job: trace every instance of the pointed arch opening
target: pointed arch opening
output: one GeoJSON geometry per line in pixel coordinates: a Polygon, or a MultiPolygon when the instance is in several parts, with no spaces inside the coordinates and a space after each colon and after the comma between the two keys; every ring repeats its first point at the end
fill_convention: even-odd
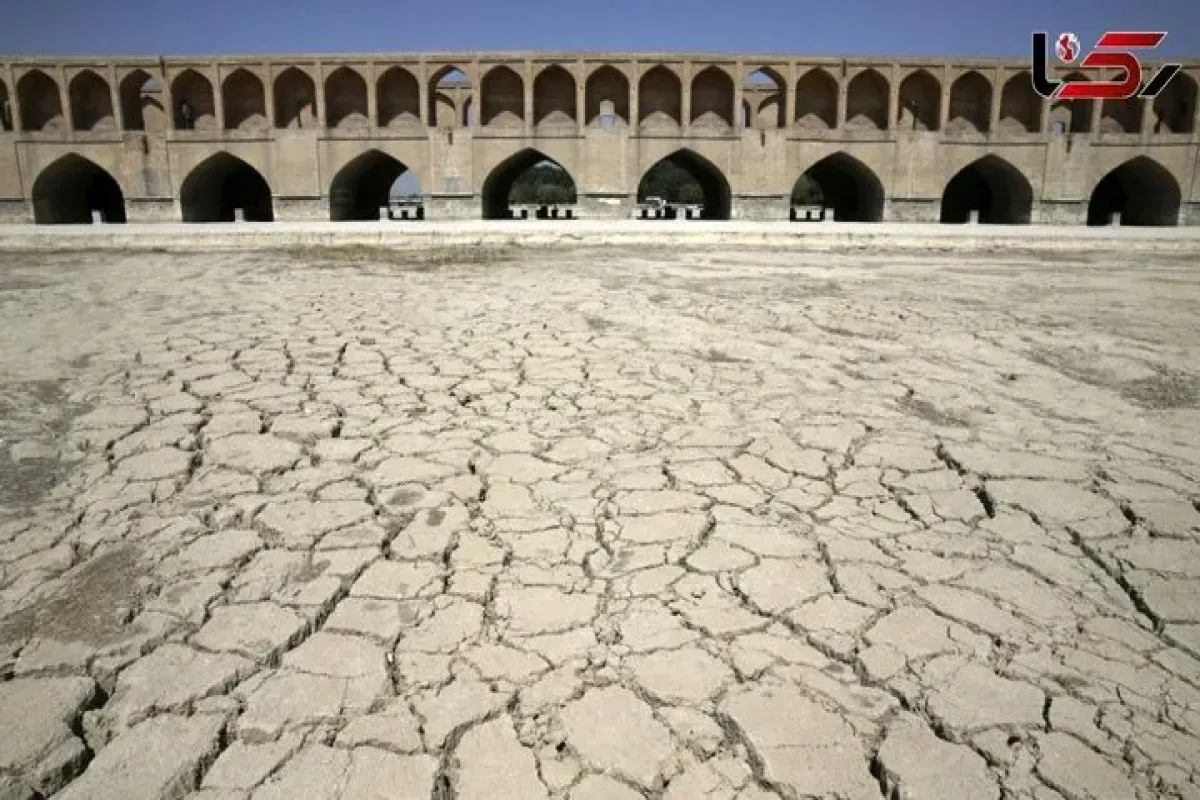
{"type": "Polygon", "coordinates": [[[117,181],[104,168],[81,156],[73,153],[61,157],[43,169],[34,182],[31,193],[34,209],[35,224],[89,224],[93,222],[93,212],[99,212],[104,223],[125,223],[126,219],[123,194],[117,181]]]}
{"type": "Polygon", "coordinates": [[[376,84],[378,125],[385,128],[408,127],[420,124],[420,98],[419,83],[409,70],[394,66],[385,71],[378,79],[376,84]]]}
{"type": "Polygon", "coordinates": [[[265,92],[262,81],[255,74],[244,68],[237,68],[224,79],[222,86],[225,118],[224,127],[229,130],[261,130],[267,127],[265,92]]]}
{"type": "Polygon", "coordinates": [[[938,131],[941,109],[941,84],[934,76],[924,69],[919,69],[903,78],[898,89],[898,126],[902,129],[921,131],[938,131]]]}
{"type": "Polygon", "coordinates": [[[888,129],[888,101],[890,90],[888,82],[879,72],[873,69],[866,69],[855,76],[847,85],[846,127],[851,128],[884,130],[888,129]]]}
{"type": "Polygon", "coordinates": [[[1181,188],[1169,171],[1157,162],[1145,156],[1138,156],[1114,168],[1098,182],[1089,199],[1087,225],[1108,225],[1114,223],[1114,215],[1120,215],[1118,224],[1133,226],[1178,226],[1181,203],[1181,188]]]}
{"type": "Polygon", "coordinates": [[[341,66],[334,70],[325,80],[326,110],[326,126],[331,129],[342,128],[364,128],[369,126],[368,109],[368,89],[365,79],[355,70],[345,66],[341,66]]]}
{"type": "Polygon", "coordinates": [[[822,68],[814,68],[799,79],[796,88],[795,123],[799,128],[811,130],[832,130],[836,128],[838,107],[838,84],[835,78],[822,68]]]}
{"type": "Polygon", "coordinates": [[[430,124],[439,129],[455,128],[459,123],[460,117],[465,122],[468,102],[471,98],[471,81],[463,70],[453,65],[446,65],[437,70],[430,79],[429,90],[429,116],[430,124]]]}
{"type": "MultiPolygon", "coordinates": [[[[1053,104],[1049,112],[1052,132],[1058,135],[1069,133],[1076,134],[1091,132],[1094,104],[1093,100],[1060,100],[1053,104]]],[[[1079,72],[1072,72],[1064,76],[1064,80],[1079,81],[1090,80],[1087,76],[1079,72]]]]}
{"type": "Polygon", "coordinates": [[[536,149],[527,148],[509,157],[493,168],[483,183],[482,192],[483,213],[484,219],[511,219],[516,215],[512,207],[523,205],[537,205],[537,216],[547,216],[553,206],[575,204],[577,197],[576,185],[572,177],[562,166],[536,149]]]}
{"type": "Polygon", "coordinates": [[[274,98],[275,128],[280,129],[292,129],[316,127],[315,83],[310,75],[297,67],[289,67],[278,74],[274,81],[274,98]]]}
{"type": "Polygon", "coordinates": [[[123,128],[128,131],[156,131],[165,130],[168,126],[168,117],[162,101],[162,90],[161,83],[147,72],[140,69],[135,69],[125,76],[119,84],[119,91],[123,128]]]}
{"type": "Polygon", "coordinates": [[[585,116],[587,125],[604,128],[627,127],[630,123],[630,111],[629,107],[630,85],[624,73],[609,65],[603,65],[590,74],[585,83],[585,116]]]}
{"type": "Polygon", "coordinates": [[[877,175],[864,163],[844,152],[837,152],[821,159],[808,168],[797,180],[792,189],[791,201],[793,205],[818,205],[825,209],[832,209],[835,221],[870,222],[882,221],[885,195],[883,186],[877,175]]]}
{"type": "Polygon", "coordinates": [[[657,65],[646,72],[641,78],[638,85],[638,114],[639,126],[650,129],[676,130],[682,127],[682,84],[675,72],[663,65],[657,65]]]}
{"type": "Polygon", "coordinates": [[[482,78],[480,91],[482,116],[481,121],[482,126],[503,127],[518,127],[524,124],[524,81],[514,70],[502,65],[489,70],[482,78]]]}
{"type": "Polygon", "coordinates": [[[1136,134],[1141,132],[1144,101],[1136,97],[1117,100],[1106,100],[1101,103],[1101,116],[1098,132],[1102,134],[1136,134]]]}
{"type": "Polygon", "coordinates": [[[85,69],[74,76],[68,86],[68,91],[73,129],[79,131],[111,130],[115,128],[115,121],[111,90],[108,82],[90,69],[85,69]]]}
{"type": "Polygon", "coordinates": [[[1177,74],[1159,95],[1153,100],[1153,108],[1155,119],[1155,133],[1188,134],[1194,132],[1198,89],[1196,80],[1189,74],[1182,72],[1177,74]]]}
{"type": "Polygon", "coordinates": [[[17,96],[23,130],[28,132],[49,131],[64,127],[63,109],[57,83],[44,72],[35,69],[24,74],[17,82],[17,96]]]}
{"type": "Polygon", "coordinates": [[[184,180],[180,190],[180,200],[184,222],[231,222],[235,220],[237,210],[241,209],[244,221],[269,222],[274,220],[271,188],[261,174],[248,163],[222,150],[194,167],[184,180]]]}
{"type": "Polygon", "coordinates": [[[549,65],[536,76],[533,86],[533,117],[534,125],[539,128],[574,128],[576,124],[576,83],[572,74],[560,65],[549,65]]]}
{"type": "Polygon", "coordinates": [[[987,155],[969,164],[953,176],[944,189],[941,202],[941,223],[965,223],[971,220],[972,212],[976,212],[978,222],[986,224],[1028,224],[1031,220],[1033,192],[1030,183],[1021,171],[1004,159],[991,155],[987,155]]]}
{"type": "Polygon", "coordinates": [[[736,119],[734,115],[735,89],[733,80],[726,71],[715,66],[709,66],[697,73],[693,78],[690,89],[691,95],[691,115],[690,124],[699,129],[726,132],[734,129],[736,119]]]}
{"type": "Polygon", "coordinates": [[[639,183],[636,197],[639,203],[647,202],[647,198],[658,197],[667,203],[689,205],[702,204],[700,219],[717,220],[729,220],[731,208],[731,191],[727,180],[719,168],[710,161],[692,150],[681,149],[655,163],[645,174],[639,183]]]}
{"type": "Polygon", "coordinates": [[[746,115],[745,127],[761,130],[772,130],[786,127],[784,98],[786,82],[776,71],[768,67],[761,67],[750,74],[743,89],[746,115]]]}
{"type": "Polygon", "coordinates": [[[173,82],[171,91],[174,125],[177,130],[195,129],[200,130],[208,130],[216,127],[214,94],[212,84],[207,78],[195,70],[187,69],[177,76],[173,82]]]}
{"type": "Polygon", "coordinates": [[[1036,133],[1040,131],[1043,101],[1033,89],[1031,74],[1027,71],[1023,71],[1009,78],[1002,87],[998,126],[1001,131],[1016,133],[1036,133]]]}
{"type": "Polygon", "coordinates": [[[946,131],[950,133],[982,134],[989,132],[992,100],[992,84],[977,71],[972,70],[957,78],[951,85],[946,131]]]}
{"type": "Polygon", "coordinates": [[[416,200],[421,196],[420,182],[408,166],[392,156],[378,150],[372,149],[354,158],[338,171],[331,183],[329,193],[331,221],[360,220],[364,221],[380,219],[380,209],[388,206],[395,200],[416,200]]]}

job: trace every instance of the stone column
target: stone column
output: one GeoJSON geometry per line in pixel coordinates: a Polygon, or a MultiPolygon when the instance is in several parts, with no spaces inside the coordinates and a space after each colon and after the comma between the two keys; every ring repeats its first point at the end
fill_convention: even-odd
{"type": "Polygon", "coordinates": [[[846,72],[844,62],[841,74],[837,80],[837,95],[836,99],[837,105],[835,119],[835,129],[840,131],[845,128],[847,113],[847,104],[848,82],[846,79],[846,72]]]}
{"type": "Polygon", "coordinates": [[[322,62],[318,60],[314,63],[313,68],[315,76],[314,121],[316,127],[321,128],[325,127],[327,117],[326,110],[325,76],[322,62]]]}
{"type": "Polygon", "coordinates": [[[9,89],[9,98],[12,129],[14,133],[21,132],[23,125],[21,112],[16,85],[15,73],[11,63],[6,65],[5,70],[5,76],[7,85],[9,89]]]}
{"type": "Polygon", "coordinates": [[[991,94],[991,106],[989,110],[989,133],[995,133],[999,124],[1002,101],[1004,74],[1003,68],[998,66],[994,69],[992,79],[994,88],[991,94]]]}
{"type": "Polygon", "coordinates": [[[482,78],[479,60],[476,56],[471,62],[469,79],[471,87],[471,100],[474,112],[471,116],[470,127],[473,135],[477,135],[481,128],[483,106],[482,89],[482,78]]]}
{"type": "Polygon", "coordinates": [[[264,80],[264,95],[265,111],[269,127],[274,132],[277,122],[276,117],[275,86],[273,68],[271,64],[268,62],[262,65],[264,80]]]}
{"type": "Polygon", "coordinates": [[[685,136],[690,133],[692,104],[692,62],[684,61],[680,68],[681,96],[681,129],[685,136]]]}
{"type": "Polygon", "coordinates": [[[428,128],[430,124],[430,79],[427,62],[423,58],[419,61],[417,69],[419,109],[419,114],[421,122],[424,128],[428,128]]]}
{"type": "Polygon", "coordinates": [[[578,59],[576,65],[576,92],[575,105],[578,136],[583,136],[587,125],[586,114],[586,88],[587,68],[584,59],[578,59]]]}
{"type": "Polygon", "coordinates": [[[743,133],[745,126],[743,103],[744,103],[744,83],[745,79],[743,62],[739,60],[735,62],[734,73],[734,112],[733,131],[739,136],[743,133]]]}
{"type": "MultiPolygon", "coordinates": [[[[1042,139],[1046,139],[1050,131],[1051,104],[1049,101],[1039,97],[1038,101],[1040,105],[1039,118],[1039,132],[1042,139]]],[[[1069,135],[1069,120],[1067,131],[1069,135]]]]}
{"type": "Polygon", "coordinates": [[[75,122],[72,108],[71,107],[67,76],[65,68],[62,64],[57,67],[58,85],[63,118],[66,123],[66,127],[69,132],[75,130],[75,122]]]}
{"type": "Polygon", "coordinates": [[[1139,137],[1143,141],[1147,141],[1153,136],[1155,119],[1152,100],[1142,100],[1142,104],[1139,137]]]}
{"type": "Polygon", "coordinates": [[[225,117],[224,108],[223,85],[220,63],[213,63],[212,68],[214,107],[214,114],[216,118],[216,130],[221,131],[225,130],[225,117]]]}
{"type": "Polygon", "coordinates": [[[366,66],[367,93],[367,111],[369,127],[373,131],[378,125],[378,95],[376,63],[373,61],[369,61],[366,66]]]}
{"type": "Polygon", "coordinates": [[[899,94],[900,68],[898,64],[894,63],[890,67],[889,89],[887,115],[885,130],[894,130],[898,129],[899,104],[899,94]]]}
{"type": "Polygon", "coordinates": [[[116,67],[115,63],[110,63],[107,72],[111,104],[115,131],[122,134],[124,131],[124,123],[120,99],[119,86],[116,67]]]}
{"type": "Polygon", "coordinates": [[[795,123],[796,106],[797,98],[796,99],[797,70],[796,63],[793,61],[788,63],[786,74],[786,79],[787,83],[784,89],[785,115],[784,125],[786,129],[791,129],[795,123]]]}
{"type": "Polygon", "coordinates": [[[1103,101],[1095,99],[1092,103],[1092,110],[1090,126],[1090,138],[1096,138],[1099,134],[1100,122],[1102,118],[1103,110],[1103,101]]]}
{"type": "Polygon", "coordinates": [[[525,135],[530,136],[534,129],[534,86],[533,64],[530,59],[525,59],[522,66],[523,80],[523,107],[522,111],[525,135]]]}
{"type": "Polygon", "coordinates": [[[631,70],[632,78],[629,83],[630,88],[629,107],[629,123],[632,131],[638,131],[640,125],[639,90],[640,82],[642,75],[638,61],[636,59],[632,61],[632,68],[631,70]]]}
{"type": "Polygon", "coordinates": [[[939,111],[938,128],[939,132],[944,132],[949,119],[952,82],[952,74],[950,66],[948,64],[942,67],[941,94],[939,111]]]}

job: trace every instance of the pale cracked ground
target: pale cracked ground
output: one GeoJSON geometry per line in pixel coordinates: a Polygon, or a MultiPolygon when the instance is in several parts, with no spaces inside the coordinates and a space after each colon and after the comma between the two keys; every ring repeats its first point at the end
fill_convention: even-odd
{"type": "Polygon", "coordinates": [[[0,798],[513,798],[753,798],[1111,800],[1200,797],[1200,291],[1195,259],[1131,256],[1054,263],[1034,257],[938,258],[565,250],[537,255],[462,251],[448,254],[290,253],[5,256],[0,276],[0,505],[0,798]]]}

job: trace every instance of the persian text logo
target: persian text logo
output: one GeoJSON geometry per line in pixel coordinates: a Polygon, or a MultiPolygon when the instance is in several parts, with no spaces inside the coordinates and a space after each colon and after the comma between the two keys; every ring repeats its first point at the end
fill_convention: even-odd
{"type": "MultiPolygon", "coordinates": [[[[1151,50],[1157,48],[1167,36],[1166,32],[1113,31],[1104,33],[1093,50],[1078,60],[1077,67],[1082,70],[1119,70],[1124,76],[1114,80],[1089,80],[1085,78],[1054,79],[1050,77],[1047,51],[1048,37],[1047,32],[1033,32],[1032,37],[1032,80],[1034,89],[1042,98],[1069,100],[1118,100],[1136,97],[1150,99],[1155,98],[1182,69],[1182,64],[1168,63],[1162,65],[1148,82],[1144,83],[1142,65],[1131,50],[1151,50]]],[[[1055,55],[1062,64],[1075,63],[1081,51],[1079,40],[1074,33],[1064,32],[1054,40],[1055,55]]]]}

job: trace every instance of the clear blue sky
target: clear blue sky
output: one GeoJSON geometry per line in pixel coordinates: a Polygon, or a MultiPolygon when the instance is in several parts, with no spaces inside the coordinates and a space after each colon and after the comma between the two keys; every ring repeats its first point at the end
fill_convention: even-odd
{"type": "Polygon", "coordinates": [[[408,0],[101,0],[5,0],[0,6],[0,54],[205,54],[483,50],[565,50],[690,51],[832,55],[1024,56],[1028,51],[1030,30],[1075,31],[1087,49],[1105,29],[1168,30],[1161,54],[1200,58],[1200,0],[874,0],[525,0],[408,0]]]}

